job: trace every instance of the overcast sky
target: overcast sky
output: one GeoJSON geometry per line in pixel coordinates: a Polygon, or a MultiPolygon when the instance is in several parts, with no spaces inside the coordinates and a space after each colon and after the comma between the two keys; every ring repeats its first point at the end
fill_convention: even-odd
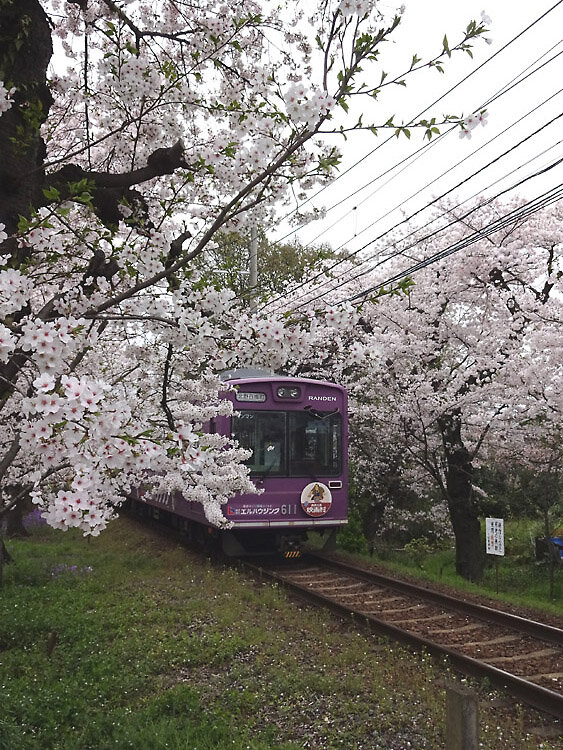
{"type": "MultiPolygon", "coordinates": [[[[384,70],[399,72],[401,60],[409,65],[413,53],[430,55],[440,50],[445,32],[452,47],[471,19],[480,20],[482,10],[491,18],[490,35],[493,44],[476,43],[473,60],[459,52],[449,63],[444,76],[428,69],[410,80],[408,87],[384,94],[374,115],[381,122],[391,115],[407,123],[473,71],[473,75],[426,113],[465,115],[482,107],[491,97],[497,97],[488,107],[488,125],[474,129],[471,140],[460,139],[456,130],[416,155],[424,142],[421,133],[385,143],[388,135],[353,134],[346,143],[337,141],[344,154],[343,172],[374,149],[378,149],[307,205],[330,208],[325,219],[311,223],[295,235],[304,243],[329,243],[334,248],[344,246],[353,252],[423,207],[436,196],[454,188],[453,194],[461,200],[476,194],[493,195],[563,157],[563,118],[542,129],[540,133],[498,160],[497,165],[485,169],[485,165],[563,112],[563,46],[563,2],[540,0],[530,3],[508,0],[463,0],[407,0],[402,24],[381,59],[384,70]],[[526,75],[528,79],[498,98],[500,90],[526,75]],[[552,8],[555,8],[517,39],[519,34],[552,8]],[[478,170],[479,174],[458,188],[454,187],[478,170]],[[410,154],[414,160],[397,167],[410,154]],[[505,51],[499,51],[514,38],[505,51]]],[[[532,197],[563,182],[563,167],[559,166],[508,194],[532,197]]],[[[292,229],[286,222],[271,238],[280,239],[292,229]]]]}

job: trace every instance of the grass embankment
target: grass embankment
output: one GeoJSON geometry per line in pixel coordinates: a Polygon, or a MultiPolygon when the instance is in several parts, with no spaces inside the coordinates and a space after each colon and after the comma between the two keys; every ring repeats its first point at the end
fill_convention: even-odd
{"type": "MultiPolygon", "coordinates": [[[[103,750],[110,748],[206,750],[227,748],[258,750],[305,748],[435,749],[444,747],[445,719],[444,671],[423,654],[414,654],[381,640],[358,633],[321,610],[304,608],[288,600],[282,590],[250,581],[230,568],[215,565],[123,518],[96,539],[86,541],[78,534],[38,530],[29,539],[8,542],[15,562],[5,568],[5,584],[0,596],[0,750],[103,750]]],[[[526,735],[523,716],[493,707],[486,693],[481,704],[481,748],[501,750],[557,747],[526,735]]]]}

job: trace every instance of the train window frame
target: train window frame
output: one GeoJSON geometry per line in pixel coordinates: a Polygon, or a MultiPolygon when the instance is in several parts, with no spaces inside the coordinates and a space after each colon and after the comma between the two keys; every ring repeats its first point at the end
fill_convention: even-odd
{"type": "Polygon", "coordinates": [[[340,411],[322,412],[318,411],[270,409],[238,409],[231,419],[231,437],[235,439],[241,447],[253,451],[253,455],[244,462],[250,470],[250,477],[302,478],[333,477],[341,476],[343,469],[343,421],[340,411]],[[243,431],[237,427],[237,421],[250,416],[255,420],[264,421],[275,415],[280,416],[281,440],[276,441],[271,438],[271,446],[266,446],[263,440],[259,446],[256,445],[256,430],[263,432],[259,426],[254,426],[255,438],[252,443],[241,435],[243,431]],[[292,453],[291,443],[292,435],[296,432],[295,423],[300,420],[304,423],[301,427],[303,431],[302,439],[303,449],[300,461],[292,453]],[[261,463],[251,463],[256,451],[263,456],[268,451],[276,451],[277,448],[279,459],[268,465],[265,460],[261,463]],[[315,455],[310,459],[304,458],[307,454],[305,447],[307,440],[316,442],[315,455]],[[334,455],[323,463],[320,459],[319,450],[330,450],[334,455]],[[314,437],[310,434],[307,439],[307,424],[311,433],[315,433],[314,437]],[[323,438],[322,429],[326,433],[323,438]]]}
{"type": "Polygon", "coordinates": [[[287,411],[288,417],[287,439],[288,445],[288,477],[337,477],[342,474],[343,464],[343,441],[342,416],[339,411],[321,412],[323,411],[287,411]],[[295,431],[290,424],[298,420],[308,423],[298,428],[303,430],[301,449],[293,448],[298,442],[291,440],[295,431]],[[307,443],[315,439],[316,446],[313,457],[308,457],[307,443]],[[328,451],[333,454],[323,461],[322,453],[328,451]],[[294,456],[292,451],[297,451],[299,455],[294,456]],[[307,436],[308,431],[314,435],[307,436]],[[324,436],[320,428],[324,430],[324,436]]]}
{"type": "Polygon", "coordinates": [[[287,442],[286,437],[287,429],[285,416],[287,412],[283,410],[255,409],[237,409],[231,420],[231,437],[235,439],[241,447],[247,450],[252,450],[253,454],[244,462],[250,470],[250,475],[259,477],[268,476],[282,477],[286,476],[287,456],[287,442]],[[271,452],[275,460],[276,447],[274,442],[277,442],[279,450],[279,461],[273,461],[268,465],[265,461],[262,468],[257,468],[261,465],[257,463],[254,464],[250,463],[255,456],[256,451],[256,447],[252,447],[241,438],[241,432],[235,429],[235,421],[250,416],[258,420],[264,421],[264,419],[274,415],[278,415],[282,417],[283,430],[281,434],[281,440],[277,441],[271,441],[271,446],[265,446],[263,443],[258,449],[261,453],[271,452]]]}

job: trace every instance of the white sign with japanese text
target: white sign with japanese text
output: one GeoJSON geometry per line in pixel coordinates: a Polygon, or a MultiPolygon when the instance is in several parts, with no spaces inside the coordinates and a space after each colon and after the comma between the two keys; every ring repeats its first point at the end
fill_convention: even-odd
{"type": "Polygon", "coordinates": [[[486,553],[488,554],[504,556],[504,520],[496,518],[486,518],[486,553]]]}

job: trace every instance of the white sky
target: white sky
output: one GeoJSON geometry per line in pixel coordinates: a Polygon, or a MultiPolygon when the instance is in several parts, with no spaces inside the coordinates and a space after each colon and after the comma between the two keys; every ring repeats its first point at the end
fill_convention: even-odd
{"type": "MultiPolygon", "coordinates": [[[[381,69],[397,73],[407,68],[415,51],[420,57],[441,51],[443,35],[447,33],[450,48],[455,45],[470,19],[480,20],[482,9],[491,18],[490,45],[477,41],[473,58],[458,52],[448,64],[444,76],[433,70],[425,70],[408,79],[407,89],[399,87],[381,97],[373,116],[381,123],[394,113],[397,121],[409,121],[494,54],[552,7],[557,7],[468,80],[431,109],[427,114],[467,114],[478,109],[516,77],[521,77],[559,53],[559,57],[488,106],[488,124],[473,131],[471,140],[460,139],[457,130],[424,151],[421,157],[390,179],[393,173],[377,178],[424,145],[422,133],[413,132],[410,141],[403,137],[381,146],[389,135],[383,130],[376,139],[371,133],[351,134],[347,142],[336,140],[344,155],[341,172],[377,146],[377,151],[303,208],[329,207],[345,198],[344,203],[327,213],[326,218],[313,222],[295,234],[304,244],[328,243],[334,248],[344,246],[353,252],[424,206],[434,197],[447,191],[556,116],[563,112],[563,78],[563,3],[556,0],[537,0],[532,3],[515,0],[406,0],[406,10],[400,27],[394,35],[395,44],[387,47],[381,57],[381,69]],[[375,179],[373,183],[351,197],[347,196],[375,179]],[[539,107],[535,113],[525,117],[527,113],[539,107]],[[552,101],[540,106],[550,96],[552,101]],[[464,158],[464,163],[454,168],[464,158]]],[[[476,194],[493,195],[532,173],[563,157],[563,117],[491,167],[454,191],[455,199],[464,199],[476,194]]],[[[523,195],[531,198],[563,182],[563,165],[559,165],[542,178],[536,178],[507,196],[523,195]]],[[[291,226],[285,221],[271,238],[280,240],[291,231],[291,226]]],[[[429,217],[425,212],[420,218],[421,224],[429,217]]]]}

